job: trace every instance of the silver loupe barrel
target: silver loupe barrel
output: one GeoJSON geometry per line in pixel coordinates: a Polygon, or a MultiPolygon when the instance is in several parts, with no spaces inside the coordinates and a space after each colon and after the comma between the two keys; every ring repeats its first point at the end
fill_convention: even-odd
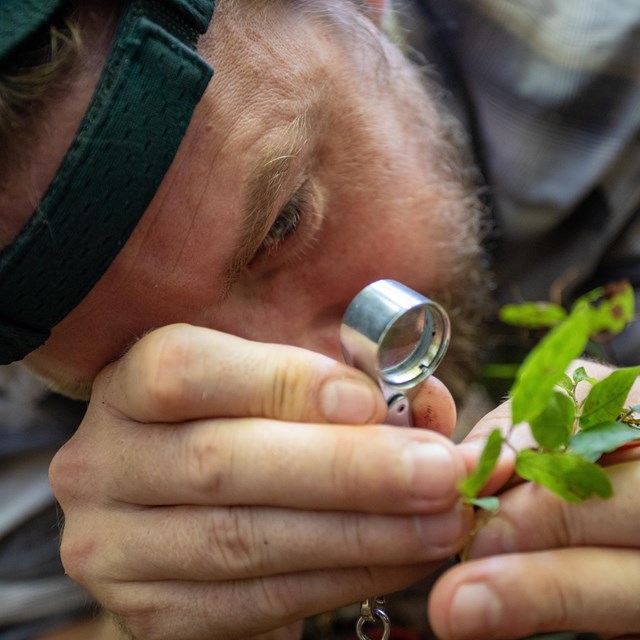
{"type": "Polygon", "coordinates": [[[400,390],[409,389],[429,377],[440,363],[448,347],[450,336],[450,322],[444,309],[434,301],[393,280],[380,280],[367,286],[352,300],[343,317],[341,328],[341,343],[347,363],[362,370],[374,379],[391,388],[400,390]]]}

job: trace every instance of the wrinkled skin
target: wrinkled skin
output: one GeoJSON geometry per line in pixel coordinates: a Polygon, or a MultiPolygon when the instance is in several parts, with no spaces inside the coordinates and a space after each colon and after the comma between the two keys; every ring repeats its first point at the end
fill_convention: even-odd
{"type": "MultiPolygon", "coordinates": [[[[137,638],[243,638],[298,621],[308,615],[404,587],[424,576],[460,548],[469,532],[471,513],[460,505],[455,486],[466,470],[462,456],[445,436],[428,430],[364,425],[383,420],[386,406],[372,382],[358,372],[318,354],[286,346],[258,344],[205,329],[179,325],[156,331],[137,343],[124,359],[102,372],[96,382],[87,417],[76,435],[56,457],[50,473],[66,517],[61,556],[68,572],[125,621],[137,638]]],[[[430,397],[430,421],[451,430],[456,416],[446,390],[433,379],[425,390],[430,397]]],[[[300,630],[294,627],[285,637],[295,637],[300,630]]]]}
{"type": "MultiPolygon", "coordinates": [[[[478,446],[490,428],[508,425],[508,408],[504,405],[481,421],[465,443],[454,448],[443,435],[424,429],[356,425],[380,421],[385,409],[374,387],[357,372],[308,351],[276,345],[255,344],[204,329],[176,325],[151,334],[138,343],[125,358],[99,375],[85,424],[54,460],[51,477],[68,519],[61,551],[68,571],[122,618],[139,638],[247,638],[274,629],[269,638],[297,638],[303,617],[377,593],[389,593],[425,576],[469,537],[472,516],[456,499],[455,482],[476,459],[478,446]],[[342,402],[323,405],[328,381],[348,382],[342,402]],[[220,376],[228,351],[232,374],[220,376]],[[157,375],[171,363],[172,376],[157,375]]],[[[571,505],[526,482],[501,494],[501,512],[474,535],[469,562],[449,570],[435,585],[429,600],[429,618],[440,639],[518,638],[537,632],[567,629],[597,631],[609,638],[636,630],[635,598],[637,507],[634,492],[639,467],[633,450],[610,457],[614,498],[571,505]],[[488,593],[494,602],[479,600],[488,593]]],[[[418,425],[452,429],[455,417],[445,389],[433,378],[423,387],[418,404],[430,410],[416,415],[418,425]]],[[[505,455],[488,490],[497,491],[511,479],[512,463],[505,455]]],[[[605,368],[582,362],[591,375],[602,376],[605,368]]]]}
{"type": "MultiPolygon", "coordinates": [[[[447,439],[455,424],[455,408],[448,390],[434,378],[425,383],[415,403],[418,430],[380,426],[386,408],[373,382],[340,362],[337,325],[348,300],[367,282],[390,276],[422,291],[468,290],[472,264],[461,257],[470,245],[463,233],[469,222],[463,191],[442,182],[436,112],[425,95],[416,93],[402,61],[372,28],[368,32],[386,50],[391,72],[382,72],[377,58],[355,54],[322,23],[279,2],[266,11],[236,13],[221,1],[219,13],[199,48],[217,70],[168,175],[129,242],[91,294],[55,329],[49,343],[26,359],[30,367],[72,391],[94,383],[88,413],[79,431],[53,460],[50,479],[66,516],[61,555],[68,573],[91,592],[120,622],[102,629],[105,638],[131,632],[138,640],[272,637],[297,638],[304,616],[405,587],[426,575],[462,548],[473,524],[471,512],[460,505],[455,485],[477,458],[476,445],[497,418],[482,421],[465,444],[456,447],[447,439]],[[260,225],[259,241],[230,280],[228,266],[238,258],[242,211],[255,158],[269,148],[267,163],[279,155],[278,139],[303,114],[312,123],[288,167],[276,200],[260,225]],[[302,183],[308,203],[299,224],[273,243],[272,226],[302,183]]],[[[428,614],[442,639],[513,638],[543,629],[580,628],[616,635],[637,632],[637,509],[631,497],[638,464],[632,461],[610,467],[617,492],[600,520],[601,503],[567,506],[528,484],[512,488],[503,495],[501,515],[473,538],[472,561],[445,574],[431,593],[428,614]],[[485,604],[480,597],[495,593],[499,604],[485,604]],[[509,535],[500,534],[502,522],[510,523],[509,535]]],[[[16,211],[30,212],[32,193],[41,193],[71,138],[100,68],[86,67],[74,90],[52,114],[63,125],[46,129],[46,159],[15,180],[26,192],[9,193],[16,211]]],[[[507,482],[512,468],[506,456],[492,480],[495,489],[507,482]]]]}

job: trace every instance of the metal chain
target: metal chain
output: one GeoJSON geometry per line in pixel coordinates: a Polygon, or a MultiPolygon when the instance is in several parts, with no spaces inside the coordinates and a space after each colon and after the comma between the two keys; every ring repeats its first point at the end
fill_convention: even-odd
{"type": "Polygon", "coordinates": [[[385,600],[383,596],[369,598],[361,603],[361,614],[356,625],[356,633],[359,640],[370,640],[363,628],[366,622],[376,624],[381,623],[383,627],[383,632],[381,640],[389,640],[391,627],[390,620],[384,609],[385,600]]]}

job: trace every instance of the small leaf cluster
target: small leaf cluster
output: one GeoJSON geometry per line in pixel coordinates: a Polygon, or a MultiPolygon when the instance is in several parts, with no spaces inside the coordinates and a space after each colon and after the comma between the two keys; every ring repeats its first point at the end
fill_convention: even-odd
{"type": "Polygon", "coordinates": [[[517,372],[510,394],[512,416],[510,429],[504,434],[497,428],[490,433],[476,468],[459,484],[459,490],[467,503],[493,511],[499,506],[497,497],[479,497],[497,462],[504,445],[512,447],[509,440],[516,426],[527,422],[537,447],[515,451],[515,472],[521,478],[544,486],[567,501],[578,502],[594,496],[605,498],[612,496],[612,487],[607,475],[597,462],[602,455],[632,441],[640,440],[639,420],[635,418],[640,407],[625,407],[625,402],[632,385],[640,373],[640,366],[617,369],[600,382],[589,376],[583,367],[576,368],[570,376],[565,373],[575,359],[581,356],[589,340],[620,333],[634,315],[634,291],[628,283],[622,282],[595,289],[578,299],[569,311],[552,303],[530,303],[505,307],[501,311],[502,320],[516,326],[551,329],[524,359],[517,372]],[[576,389],[579,384],[590,385],[585,399],[579,401],[576,389]]]}

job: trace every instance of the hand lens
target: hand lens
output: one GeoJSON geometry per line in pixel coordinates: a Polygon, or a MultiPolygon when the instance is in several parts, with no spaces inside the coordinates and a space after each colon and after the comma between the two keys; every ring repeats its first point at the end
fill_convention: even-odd
{"type": "Polygon", "coordinates": [[[343,316],[341,328],[341,343],[346,362],[366,373],[379,384],[387,401],[389,412],[387,419],[388,424],[408,425],[412,423],[407,393],[430,376],[440,363],[446,352],[450,338],[450,323],[445,310],[434,301],[393,280],[379,280],[369,285],[354,297],[343,316]]]}
{"type": "MultiPolygon", "coordinates": [[[[450,339],[450,324],[447,314],[441,306],[428,298],[393,280],[379,280],[367,286],[352,300],[343,317],[341,327],[341,343],[346,362],[366,373],[379,384],[387,402],[388,411],[385,422],[392,425],[411,426],[413,421],[408,393],[433,373],[445,355],[450,339]]],[[[384,609],[384,596],[375,596],[361,603],[360,616],[356,625],[356,634],[359,640],[370,640],[364,629],[364,625],[370,623],[382,625],[382,640],[388,640],[390,636],[390,621],[384,609]]]]}

